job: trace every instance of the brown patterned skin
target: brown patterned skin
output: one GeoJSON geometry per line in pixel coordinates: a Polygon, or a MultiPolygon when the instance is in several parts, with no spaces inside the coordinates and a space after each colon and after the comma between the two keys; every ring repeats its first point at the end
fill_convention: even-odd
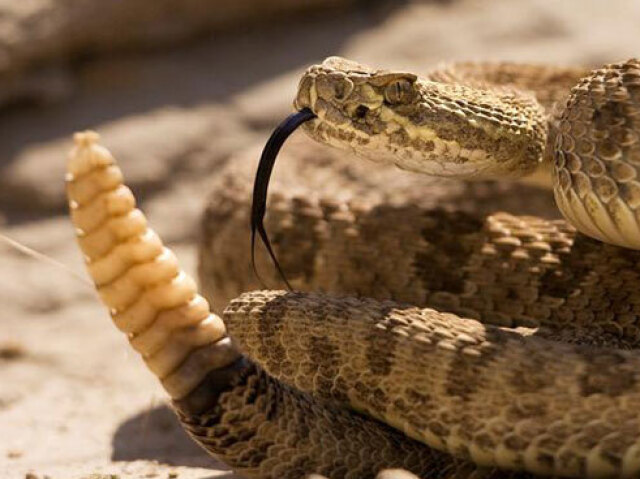
{"type": "Polygon", "coordinates": [[[570,91],[577,83],[581,79],[589,74],[589,69],[576,66],[561,66],[538,64],[525,64],[509,62],[457,62],[453,64],[446,64],[433,70],[426,75],[426,79],[433,81],[447,83],[460,83],[472,86],[476,88],[502,88],[510,90],[517,89],[532,93],[537,101],[547,110],[551,111],[557,104],[566,100],[570,91]]]}
{"type": "MultiPolygon", "coordinates": [[[[246,353],[265,368],[266,372],[301,391],[342,401],[388,423],[431,446],[479,464],[509,469],[524,469],[538,474],[582,477],[635,477],[640,467],[634,451],[640,439],[640,419],[636,410],[640,400],[640,357],[627,349],[637,343],[640,300],[636,289],[640,254],[607,246],[580,236],[576,242],[564,224],[499,214],[489,218],[486,225],[467,224],[467,231],[458,237],[470,251],[460,268],[459,277],[438,275],[447,269],[435,267],[432,276],[415,278],[413,303],[432,305],[446,314],[401,303],[298,293],[249,293],[230,303],[224,318],[231,334],[246,353]],[[485,323],[495,323],[511,327],[496,327],[485,323]]],[[[366,247],[375,258],[386,254],[385,237],[366,247]]],[[[375,293],[376,284],[363,281],[359,286],[364,295],[375,293]]],[[[453,264],[461,258],[449,257],[441,251],[440,265],[453,264]]],[[[459,218],[442,216],[440,226],[449,226],[459,218]]],[[[381,271],[374,266],[366,277],[374,277],[381,271]]],[[[416,263],[423,261],[420,250],[412,257],[416,263]]],[[[357,252],[345,258],[347,263],[358,258],[357,252]]]]}
{"type": "Polygon", "coordinates": [[[567,219],[583,233],[608,243],[640,249],[640,62],[635,59],[621,64],[611,65],[593,72],[575,87],[558,124],[558,131],[553,148],[555,155],[554,191],[557,203],[567,219]]]}
{"type": "MultiPolygon", "coordinates": [[[[248,477],[292,478],[314,473],[332,477],[373,477],[382,468],[406,468],[421,477],[474,478],[530,477],[530,473],[578,477],[637,477],[640,473],[636,375],[638,323],[640,299],[636,290],[640,254],[577,236],[567,223],[501,214],[483,218],[481,213],[502,202],[489,193],[517,194],[527,210],[526,187],[479,184],[461,187],[426,195],[417,186],[419,180],[389,180],[389,170],[350,165],[315,179],[294,171],[299,196],[291,198],[285,188],[269,224],[286,270],[293,272],[296,287],[375,298],[363,299],[319,293],[255,292],[231,302],[224,319],[235,342],[230,342],[225,328],[145,223],[111,159],[87,135],[77,137],[78,146],[70,164],[70,205],[90,271],[119,328],[123,330],[168,391],[185,427],[205,448],[248,477]],[[340,203],[346,185],[365,185],[350,203],[340,203]],[[459,198],[472,213],[450,211],[459,198]],[[329,197],[318,197],[314,182],[319,182],[329,197]],[[470,192],[479,193],[480,201],[465,196],[470,192]],[[376,420],[380,418],[407,435],[376,420]]],[[[451,97],[435,123],[425,109],[415,118],[421,125],[402,124],[405,134],[395,130],[400,166],[420,170],[416,153],[433,141],[433,158],[467,176],[480,168],[482,174],[522,175],[535,170],[545,156],[547,136],[569,154],[566,125],[548,134],[548,113],[533,95],[508,91],[501,85],[475,99],[472,87],[491,81],[487,76],[461,86],[431,84],[431,92],[451,97]],[[482,136],[465,135],[472,115],[478,115],[482,136]]],[[[237,235],[238,207],[243,201],[229,183],[218,200],[230,213],[218,212],[221,229],[209,222],[201,271],[228,283],[205,288],[219,302],[216,288],[232,291],[236,286],[231,268],[246,260],[246,251],[234,258],[223,242],[237,235]]],[[[617,86],[604,96],[628,104],[610,111],[634,115],[633,72],[616,74],[617,86]],[[630,92],[626,99],[616,92],[622,88],[630,92]]],[[[383,127],[368,109],[355,136],[337,139],[381,151],[382,142],[361,140],[383,127]]],[[[389,99],[404,101],[407,92],[405,83],[355,90],[363,101],[378,101],[382,87],[389,99]]],[[[621,152],[633,159],[633,134],[623,137],[621,152]]],[[[383,81],[409,81],[413,76],[392,74],[383,81]]],[[[557,82],[567,82],[571,72],[563,68],[557,82]]],[[[615,116],[606,116],[612,128],[621,126],[615,116]]],[[[635,180],[624,176],[623,194],[635,180]]],[[[388,471],[384,477],[404,477],[405,473],[388,471]]],[[[499,79],[512,70],[501,65],[499,79]]]]}
{"type": "Polygon", "coordinates": [[[180,269],[175,257],[148,226],[143,213],[135,207],[135,198],[123,182],[122,173],[109,152],[97,144],[98,135],[92,132],[77,133],[68,164],[67,187],[71,216],[88,269],[102,301],[109,310],[116,326],[124,332],[135,350],[140,353],[152,373],[156,375],[171,398],[180,419],[189,433],[207,450],[247,477],[297,479],[313,472],[335,478],[372,478],[385,468],[400,468],[434,478],[474,477],[485,479],[509,478],[513,475],[481,467],[431,449],[384,424],[356,413],[336,401],[320,399],[292,389],[267,375],[258,367],[242,356],[230,341],[220,317],[209,311],[208,302],[198,295],[192,280],[180,269]]]}
{"type": "MultiPolygon", "coordinates": [[[[390,424],[433,447],[482,465],[571,477],[637,477],[640,473],[640,425],[636,406],[640,393],[637,375],[639,358],[634,351],[639,336],[640,296],[636,290],[640,253],[584,238],[564,222],[499,214],[486,218],[421,209],[412,203],[395,207],[361,201],[355,206],[328,207],[321,201],[297,199],[288,205],[288,219],[270,226],[275,235],[288,242],[279,253],[286,263],[300,251],[285,246],[313,244],[302,271],[294,269],[300,287],[402,301],[430,307],[425,309],[400,303],[298,293],[250,293],[232,302],[224,315],[231,333],[243,350],[270,374],[297,389],[344,402],[390,424]]],[[[613,157],[606,157],[604,148],[584,149],[580,164],[589,165],[595,156],[598,161],[628,160],[626,183],[619,189],[629,195],[635,181],[634,145],[636,140],[634,82],[638,62],[632,61],[592,73],[574,92],[568,102],[597,102],[588,95],[609,77],[608,108],[616,114],[631,114],[622,121],[609,114],[603,139],[623,139],[613,157]]],[[[322,102],[325,113],[307,128],[313,138],[369,156],[369,149],[359,149],[358,137],[332,131],[338,114],[322,102]]],[[[578,156],[568,139],[576,114],[569,110],[556,116],[558,152],[548,156],[578,156]]],[[[297,106],[309,106],[326,86],[311,86],[303,78],[297,106]]],[[[361,130],[375,136],[376,120],[367,117],[374,108],[370,102],[361,130]]],[[[577,108],[597,124],[602,114],[583,105],[577,108]]],[[[390,74],[391,82],[408,81],[402,74],[390,74]]],[[[587,133],[586,138],[598,145],[598,133],[587,133]]],[[[638,238],[629,234],[625,239],[633,245],[638,238]]],[[[397,87],[392,95],[402,95],[403,87],[397,87]]],[[[315,75],[327,65],[310,69],[315,75]]],[[[615,175],[607,163],[606,175],[615,175]]],[[[369,75],[358,68],[357,75],[369,75]]]]}
{"type": "MultiPolygon", "coordinates": [[[[193,411],[183,403],[175,403],[181,421],[191,436],[209,452],[248,477],[265,478],[302,478],[311,472],[333,478],[374,478],[379,471],[392,467],[413,471],[421,477],[445,478],[472,477],[492,479],[512,477],[497,470],[485,469],[426,447],[422,443],[410,440],[398,431],[354,412],[337,403],[316,398],[286,386],[275,380],[253,365],[247,363],[245,369],[228,385],[220,396],[214,398],[210,392],[215,389],[209,382],[202,385],[202,395],[207,398],[207,408],[193,411]]],[[[217,377],[214,381],[219,386],[221,382],[217,377]]]]}

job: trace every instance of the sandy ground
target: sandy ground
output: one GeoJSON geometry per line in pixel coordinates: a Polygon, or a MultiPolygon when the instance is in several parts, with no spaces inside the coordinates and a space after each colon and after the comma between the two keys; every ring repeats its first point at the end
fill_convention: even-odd
{"type": "MultiPolygon", "coordinates": [[[[318,16],[304,21],[216,35],[191,44],[146,54],[121,54],[84,61],[73,68],[74,92],[66,101],[47,106],[17,107],[0,112],[0,194],[1,232],[54,258],[84,276],[84,271],[64,209],[62,173],[71,133],[90,126],[102,133],[104,143],[115,152],[154,226],[176,250],[187,271],[195,272],[197,224],[210,177],[238,150],[266,141],[269,130],[288,112],[299,72],[307,65],[335,53],[367,62],[420,70],[453,59],[505,59],[543,62],[600,64],[634,56],[640,40],[640,2],[585,0],[554,2],[543,0],[471,0],[456,2],[399,2],[370,11],[362,9],[332,18],[318,16]]],[[[196,478],[235,477],[225,467],[206,455],[188,439],[167,407],[165,395],[109,319],[86,283],[65,271],[25,256],[0,242],[0,477],[23,478],[29,473],[54,478],[107,477],[98,474],[116,474],[120,477],[196,478]]]]}

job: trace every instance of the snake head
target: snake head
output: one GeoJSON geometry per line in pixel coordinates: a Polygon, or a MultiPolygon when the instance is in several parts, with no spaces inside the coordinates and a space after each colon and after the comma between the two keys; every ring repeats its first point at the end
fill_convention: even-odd
{"type": "Polygon", "coordinates": [[[297,110],[309,110],[317,116],[303,125],[303,130],[314,140],[355,153],[359,157],[375,161],[394,164],[402,169],[430,175],[469,178],[519,177],[533,172],[539,165],[545,144],[547,124],[542,107],[529,94],[486,88],[475,88],[464,83],[442,82],[400,71],[379,70],[339,57],[330,57],[321,64],[310,67],[301,78],[294,106],[297,110]]]}
{"type": "Polygon", "coordinates": [[[417,107],[419,94],[415,86],[418,79],[416,74],[373,69],[367,66],[339,57],[330,57],[321,64],[310,67],[305,73],[300,81],[294,106],[298,111],[308,107],[318,117],[302,126],[308,134],[318,141],[344,149],[352,150],[356,153],[371,159],[386,153],[386,149],[375,147],[376,139],[381,140],[389,133],[389,118],[393,111],[408,112],[417,107]]]}

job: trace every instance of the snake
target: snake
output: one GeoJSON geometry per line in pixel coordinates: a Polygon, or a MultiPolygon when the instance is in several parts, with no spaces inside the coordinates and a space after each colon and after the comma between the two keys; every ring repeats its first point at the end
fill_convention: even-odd
{"type": "MultiPolygon", "coordinates": [[[[244,276],[241,258],[220,249],[237,247],[239,221],[246,227],[250,216],[238,192],[248,191],[241,179],[224,176],[205,214],[200,276],[208,302],[147,222],[113,157],[93,132],[78,133],[68,162],[67,189],[71,216],[89,272],[113,320],[164,387],[183,426],[202,447],[246,477],[265,478],[420,478],[640,477],[640,357],[636,349],[640,339],[640,233],[640,61],[631,60],[597,69],[506,63],[463,63],[440,67],[422,77],[407,72],[375,69],[336,56],[304,72],[293,107],[306,113],[301,128],[313,139],[366,159],[314,165],[302,157],[288,174],[301,183],[302,196],[272,195],[266,229],[274,233],[274,249],[295,291],[263,290],[241,293],[218,315],[210,303],[221,301],[233,278],[244,276]],[[533,202],[522,182],[549,183],[565,220],[498,212],[484,216],[440,207],[436,182],[449,180],[431,176],[467,179],[460,192],[485,191],[484,178],[516,179],[508,188],[523,205],[533,202]],[[349,202],[340,201],[345,184],[355,187],[349,202]],[[393,175],[398,166],[411,177],[393,175]]],[[[479,211],[494,203],[472,200],[479,211]]]]}

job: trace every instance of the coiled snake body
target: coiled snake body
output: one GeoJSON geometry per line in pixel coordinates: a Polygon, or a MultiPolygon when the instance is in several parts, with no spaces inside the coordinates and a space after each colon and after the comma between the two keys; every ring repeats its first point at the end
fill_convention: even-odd
{"type": "Polygon", "coordinates": [[[566,222],[498,214],[481,221],[465,214],[425,211],[416,206],[307,203],[292,205],[289,220],[307,221],[300,250],[279,252],[287,269],[287,254],[321,267],[298,265],[300,285],[376,298],[367,299],[316,293],[255,292],[244,294],[227,306],[222,324],[145,223],[108,152],[96,145],[93,134],[80,134],[70,164],[69,191],[72,214],[93,277],[116,322],[167,389],[186,428],[207,449],[250,477],[301,477],[312,472],[332,477],[373,477],[382,467],[404,468],[426,478],[527,477],[531,474],[573,477],[640,477],[640,357],[635,349],[640,339],[639,249],[640,245],[640,62],[633,60],[587,73],[579,69],[467,63],[436,71],[423,79],[412,74],[374,70],[336,57],[306,71],[294,106],[309,108],[318,116],[303,127],[314,139],[420,173],[481,178],[543,175],[555,164],[552,175],[558,207],[579,231],[608,245],[578,234],[566,222]],[[577,82],[562,111],[553,114],[551,107],[577,82]],[[225,324],[236,343],[228,341],[225,324]]]}

